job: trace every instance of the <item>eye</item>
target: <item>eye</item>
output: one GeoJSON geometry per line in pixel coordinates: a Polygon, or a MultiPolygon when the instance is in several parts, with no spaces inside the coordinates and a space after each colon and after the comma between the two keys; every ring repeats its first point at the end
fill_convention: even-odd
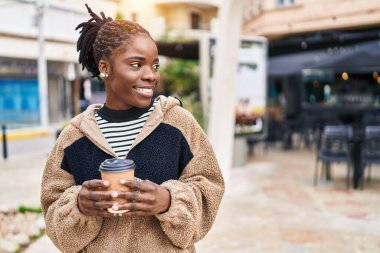
{"type": "Polygon", "coordinates": [[[154,70],[157,71],[158,71],[158,70],[160,67],[160,65],[158,64],[154,64],[153,67],[154,70]]]}
{"type": "Polygon", "coordinates": [[[131,65],[129,66],[133,66],[132,67],[137,69],[141,67],[141,64],[138,62],[134,62],[129,64],[131,65]]]}

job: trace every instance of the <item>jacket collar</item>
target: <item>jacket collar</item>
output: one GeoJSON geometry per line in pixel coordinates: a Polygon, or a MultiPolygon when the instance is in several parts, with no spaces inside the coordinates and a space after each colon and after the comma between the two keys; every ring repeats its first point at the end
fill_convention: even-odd
{"type": "MultiPolygon", "coordinates": [[[[117,157],[116,153],[112,149],[112,148],[104,137],[96,121],[95,116],[95,111],[99,109],[104,105],[100,104],[95,104],[89,106],[83,113],[75,117],[71,120],[71,124],[78,129],[88,138],[96,145],[105,152],[115,157],[117,157]]],[[[164,115],[167,111],[176,105],[180,104],[178,100],[172,97],[160,96],[156,98],[157,102],[155,108],[148,118],[141,131],[132,144],[131,149],[137,145],[149,135],[153,130],[157,128],[159,124],[163,121],[164,115]]]]}

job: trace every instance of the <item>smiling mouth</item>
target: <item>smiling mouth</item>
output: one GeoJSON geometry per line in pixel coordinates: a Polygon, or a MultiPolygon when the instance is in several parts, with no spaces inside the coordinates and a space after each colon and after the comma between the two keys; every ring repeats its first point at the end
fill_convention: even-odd
{"type": "Polygon", "coordinates": [[[140,93],[145,95],[149,95],[153,94],[153,89],[151,88],[142,88],[136,87],[135,90],[140,93]]]}

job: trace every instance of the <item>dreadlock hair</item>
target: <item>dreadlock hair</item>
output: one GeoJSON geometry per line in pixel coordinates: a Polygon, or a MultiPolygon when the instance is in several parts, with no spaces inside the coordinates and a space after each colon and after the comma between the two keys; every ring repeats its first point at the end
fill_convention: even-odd
{"type": "Polygon", "coordinates": [[[125,20],[118,20],[114,21],[111,17],[106,17],[104,13],[100,11],[101,17],[95,14],[87,4],[84,4],[92,18],[87,21],[80,24],[76,27],[76,31],[81,28],[79,37],[77,43],[77,50],[79,52],[79,63],[82,64],[82,71],[85,67],[92,75],[92,77],[96,77],[99,79],[100,72],[98,68],[99,61],[103,58],[109,59],[113,51],[138,34],[145,34],[151,38],[149,32],[137,23],[125,20]]]}

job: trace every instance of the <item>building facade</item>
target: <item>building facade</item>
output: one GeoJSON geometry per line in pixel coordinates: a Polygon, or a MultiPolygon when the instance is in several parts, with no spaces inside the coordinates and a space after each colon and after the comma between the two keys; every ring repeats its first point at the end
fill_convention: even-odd
{"type": "MultiPolygon", "coordinates": [[[[269,38],[269,84],[268,89],[269,103],[273,108],[273,118],[285,121],[287,130],[303,132],[306,128],[315,127],[317,121],[320,128],[324,124],[347,124],[356,126],[363,126],[370,123],[380,124],[380,112],[379,108],[380,98],[380,64],[377,60],[380,56],[380,1],[372,0],[245,0],[243,33],[247,35],[260,35],[269,38]]],[[[274,128],[281,129],[281,125],[274,128]]]]}
{"type": "Polygon", "coordinates": [[[11,128],[40,125],[40,102],[37,60],[40,54],[38,39],[40,31],[38,27],[39,17],[43,14],[44,46],[44,53],[47,63],[47,97],[48,123],[55,123],[71,117],[75,110],[75,84],[82,74],[78,65],[78,54],[76,50],[76,43],[79,33],[74,29],[78,24],[90,18],[84,6],[86,1],[94,11],[107,10],[108,15],[115,16],[117,3],[113,1],[96,1],[52,0],[48,1],[15,0],[0,2],[0,122],[7,125],[11,128]],[[43,9],[37,7],[37,3],[44,3],[43,9]]]}
{"type": "Polygon", "coordinates": [[[330,30],[357,29],[378,26],[380,23],[380,1],[374,0],[321,0],[317,1],[311,0],[246,0],[246,5],[244,17],[243,33],[247,35],[261,35],[271,39],[275,39],[291,35],[330,30]]]}
{"type": "Polygon", "coordinates": [[[208,1],[204,0],[154,0],[150,1],[128,0],[121,0],[119,6],[119,10],[125,18],[139,23],[144,27],[149,30],[152,35],[156,40],[160,40],[165,36],[169,36],[175,38],[192,37],[196,36],[203,31],[212,31],[215,27],[215,23],[217,19],[220,0],[212,0],[208,1]]]}

